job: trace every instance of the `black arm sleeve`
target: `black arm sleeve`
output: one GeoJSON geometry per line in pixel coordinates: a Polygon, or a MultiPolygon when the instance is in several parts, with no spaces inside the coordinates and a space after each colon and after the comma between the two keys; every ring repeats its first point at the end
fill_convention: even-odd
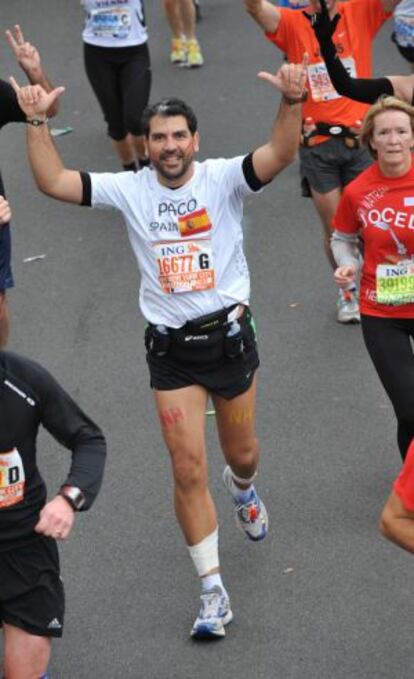
{"type": "Polygon", "coordinates": [[[11,85],[0,78],[0,127],[1,127],[10,122],[26,122],[26,116],[20,107],[17,100],[17,96],[11,85]]]}
{"type": "Polygon", "coordinates": [[[91,207],[92,203],[92,195],[91,182],[90,175],[86,172],[80,172],[82,184],[83,189],[82,200],[80,204],[82,206],[86,206],[91,207]]]}
{"type": "Polygon", "coordinates": [[[329,75],[333,85],[338,93],[351,99],[365,103],[373,103],[383,94],[390,95],[394,94],[393,86],[390,80],[385,77],[377,79],[361,78],[352,78],[348,73],[338,56],[334,45],[331,38],[326,38],[320,42],[321,52],[326,64],[329,75]]]}
{"type": "Polygon", "coordinates": [[[86,415],[57,382],[46,370],[42,369],[40,374],[38,374],[41,398],[41,422],[56,440],[72,452],[72,459],[70,471],[64,484],[79,487],[83,492],[86,500],[83,509],[89,509],[93,502],[100,488],[103,476],[106,454],[106,445],[104,437],[98,426],[86,415]]]}
{"type": "Polygon", "coordinates": [[[257,176],[254,167],[252,158],[254,154],[250,153],[243,159],[242,167],[244,176],[246,181],[248,185],[252,191],[258,191],[269,182],[262,182],[257,176]]]}

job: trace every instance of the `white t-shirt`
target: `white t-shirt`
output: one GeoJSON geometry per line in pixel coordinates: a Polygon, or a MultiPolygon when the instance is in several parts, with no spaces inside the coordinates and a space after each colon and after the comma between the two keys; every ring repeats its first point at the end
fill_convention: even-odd
{"type": "Polygon", "coordinates": [[[80,0],[85,10],[85,24],[82,36],[84,42],[95,46],[116,48],[138,45],[145,43],[149,37],[145,20],[144,8],[142,0],[80,0]]]}
{"type": "Polygon", "coordinates": [[[250,294],[250,279],[243,248],[243,235],[241,225],[243,214],[243,199],[253,192],[246,182],[242,168],[243,156],[230,159],[213,159],[194,163],[194,175],[184,186],[174,190],[159,184],[155,171],[145,168],[137,173],[125,172],[114,174],[90,174],[92,187],[91,207],[119,209],[123,214],[141,275],[139,302],[144,317],[152,323],[178,328],[188,321],[239,302],[247,302],[250,294]]]}

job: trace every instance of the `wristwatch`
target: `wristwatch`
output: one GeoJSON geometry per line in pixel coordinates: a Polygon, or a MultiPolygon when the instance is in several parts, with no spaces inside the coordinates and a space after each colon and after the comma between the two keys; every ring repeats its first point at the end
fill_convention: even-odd
{"type": "Polygon", "coordinates": [[[60,489],[59,493],[71,506],[75,511],[79,511],[83,507],[85,503],[85,497],[83,493],[79,488],[74,486],[65,485],[60,489]]]}
{"type": "Polygon", "coordinates": [[[284,94],[282,98],[285,103],[289,105],[293,105],[305,102],[307,99],[308,95],[308,91],[306,90],[305,89],[300,98],[295,99],[285,95],[284,94]]]}
{"type": "Polygon", "coordinates": [[[32,119],[27,118],[26,121],[27,124],[31,124],[32,126],[37,127],[42,125],[48,122],[48,118],[47,117],[45,118],[30,118],[32,119]]]}

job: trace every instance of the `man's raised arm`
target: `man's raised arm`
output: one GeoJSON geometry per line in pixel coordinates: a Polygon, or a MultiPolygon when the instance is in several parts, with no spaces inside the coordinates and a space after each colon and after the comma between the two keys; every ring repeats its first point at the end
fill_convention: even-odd
{"type": "Polygon", "coordinates": [[[273,33],[278,29],[280,18],[280,12],[278,7],[265,0],[245,0],[245,9],[265,32],[273,33]]]}
{"type": "Polygon", "coordinates": [[[307,94],[306,87],[308,55],[306,53],[302,64],[284,64],[275,75],[265,72],[259,72],[259,77],[268,82],[282,93],[282,101],[273,126],[271,137],[268,143],[255,150],[253,154],[253,167],[258,178],[264,183],[271,181],[277,174],[293,161],[299,146],[301,130],[302,110],[301,104],[307,94]]]}
{"type": "Polygon", "coordinates": [[[47,93],[40,85],[26,86],[21,89],[13,77],[9,79],[16,93],[19,105],[27,117],[27,139],[28,157],[36,184],[41,191],[58,200],[74,203],[81,204],[83,191],[81,178],[79,172],[65,169],[61,159],[48,130],[47,121],[47,112],[51,106],[64,91],[65,87],[58,87],[47,93]]]}

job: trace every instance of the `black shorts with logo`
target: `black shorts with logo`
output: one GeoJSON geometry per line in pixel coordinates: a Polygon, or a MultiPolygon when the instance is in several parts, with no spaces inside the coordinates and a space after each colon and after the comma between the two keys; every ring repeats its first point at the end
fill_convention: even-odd
{"type": "Polygon", "coordinates": [[[146,328],[145,341],[152,388],[159,390],[173,390],[197,384],[204,387],[208,392],[230,399],[244,393],[251,386],[255,372],[259,365],[259,360],[254,320],[249,308],[245,307],[243,313],[237,320],[240,326],[242,349],[241,354],[231,357],[227,355],[234,350],[226,336],[230,325],[225,322],[211,330],[198,329],[192,325],[197,323],[197,319],[176,330],[169,328],[168,348],[164,356],[156,355],[151,350],[151,336],[155,327],[150,325],[146,328]]]}
{"type": "Polygon", "coordinates": [[[32,541],[22,546],[0,553],[0,623],[7,623],[34,635],[53,637],[61,637],[63,629],[64,609],[65,605],[63,583],[60,577],[59,557],[56,542],[53,538],[39,536],[32,541]]]}

